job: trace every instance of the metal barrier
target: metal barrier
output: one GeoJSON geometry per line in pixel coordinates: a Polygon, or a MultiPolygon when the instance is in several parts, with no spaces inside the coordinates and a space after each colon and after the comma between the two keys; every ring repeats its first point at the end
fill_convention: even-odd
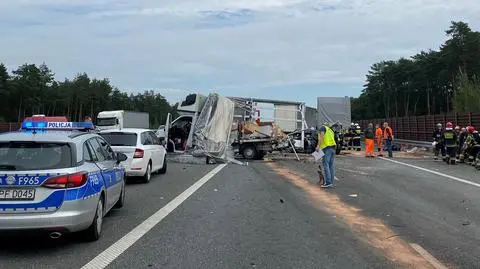
{"type": "Polygon", "coordinates": [[[427,141],[419,141],[409,140],[399,139],[395,139],[394,143],[400,144],[411,145],[411,146],[424,147],[428,148],[432,147],[432,143],[427,141]]]}
{"type": "Polygon", "coordinates": [[[400,139],[414,141],[432,141],[434,128],[437,123],[442,123],[444,126],[446,122],[451,122],[455,125],[463,127],[470,125],[480,129],[480,113],[473,113],[466,113],[462,114],[458,113],[454,113],[434,115],[418,116],[391,118],[386,118],[367,120],[360,120],[358,122],[362,128],[367,128],[368,123],[381,124],[384,122],[388,122],[390,127],[392,128],[396,139],[400,139]]]}

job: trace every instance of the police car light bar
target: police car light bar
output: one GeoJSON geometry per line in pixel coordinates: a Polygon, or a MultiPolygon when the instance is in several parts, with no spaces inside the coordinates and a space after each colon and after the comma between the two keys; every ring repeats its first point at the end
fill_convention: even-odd
{"type": "Polygon", "coordinates": [[[94,129],[94,127],[92,123],[86,122],[37,122],[27,121],[22,123],[22,125],[21,129],[26,130],[77,130],[94,129]]]}

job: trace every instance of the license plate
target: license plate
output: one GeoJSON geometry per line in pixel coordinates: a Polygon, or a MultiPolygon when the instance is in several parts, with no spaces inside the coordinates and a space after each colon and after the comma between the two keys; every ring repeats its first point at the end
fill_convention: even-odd
{"type": "Polygon", "coordinates": [[[23,189],[7,188],[4,188],[0,189],[0,200],[34,200],[35,198],[35,189],[23,189]]]}

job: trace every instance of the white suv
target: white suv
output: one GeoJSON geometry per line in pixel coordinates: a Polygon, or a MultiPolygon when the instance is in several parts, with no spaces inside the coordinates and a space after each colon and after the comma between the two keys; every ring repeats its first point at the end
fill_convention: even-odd
{"type": "Polygon", "coordinates": [[[147,129],[141,129],[126,128],[118,130],[104,130],[99,133],[111,146],[114,151],[117,152],[123,153],[129,158],[121,164],[125,167],[127,177],[128,176],[141,176],[146,183],[150,182],[152,173],[158,172],[162,174],[166,173],[167,169],[166,150],[155,133],[147,129]]]}

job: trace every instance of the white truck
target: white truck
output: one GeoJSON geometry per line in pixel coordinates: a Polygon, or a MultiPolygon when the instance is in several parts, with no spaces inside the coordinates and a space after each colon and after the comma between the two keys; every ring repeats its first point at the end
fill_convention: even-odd
{"type": "Polygon", "coordinates": [[[137,112],[121,110],[117,110],[115,111],[102,111],[98,113],[96,121],[96,126],[98,130],[120,129],[125,128],[142,128],[149,129],[149,114],[144,112],[137,112]]]}

